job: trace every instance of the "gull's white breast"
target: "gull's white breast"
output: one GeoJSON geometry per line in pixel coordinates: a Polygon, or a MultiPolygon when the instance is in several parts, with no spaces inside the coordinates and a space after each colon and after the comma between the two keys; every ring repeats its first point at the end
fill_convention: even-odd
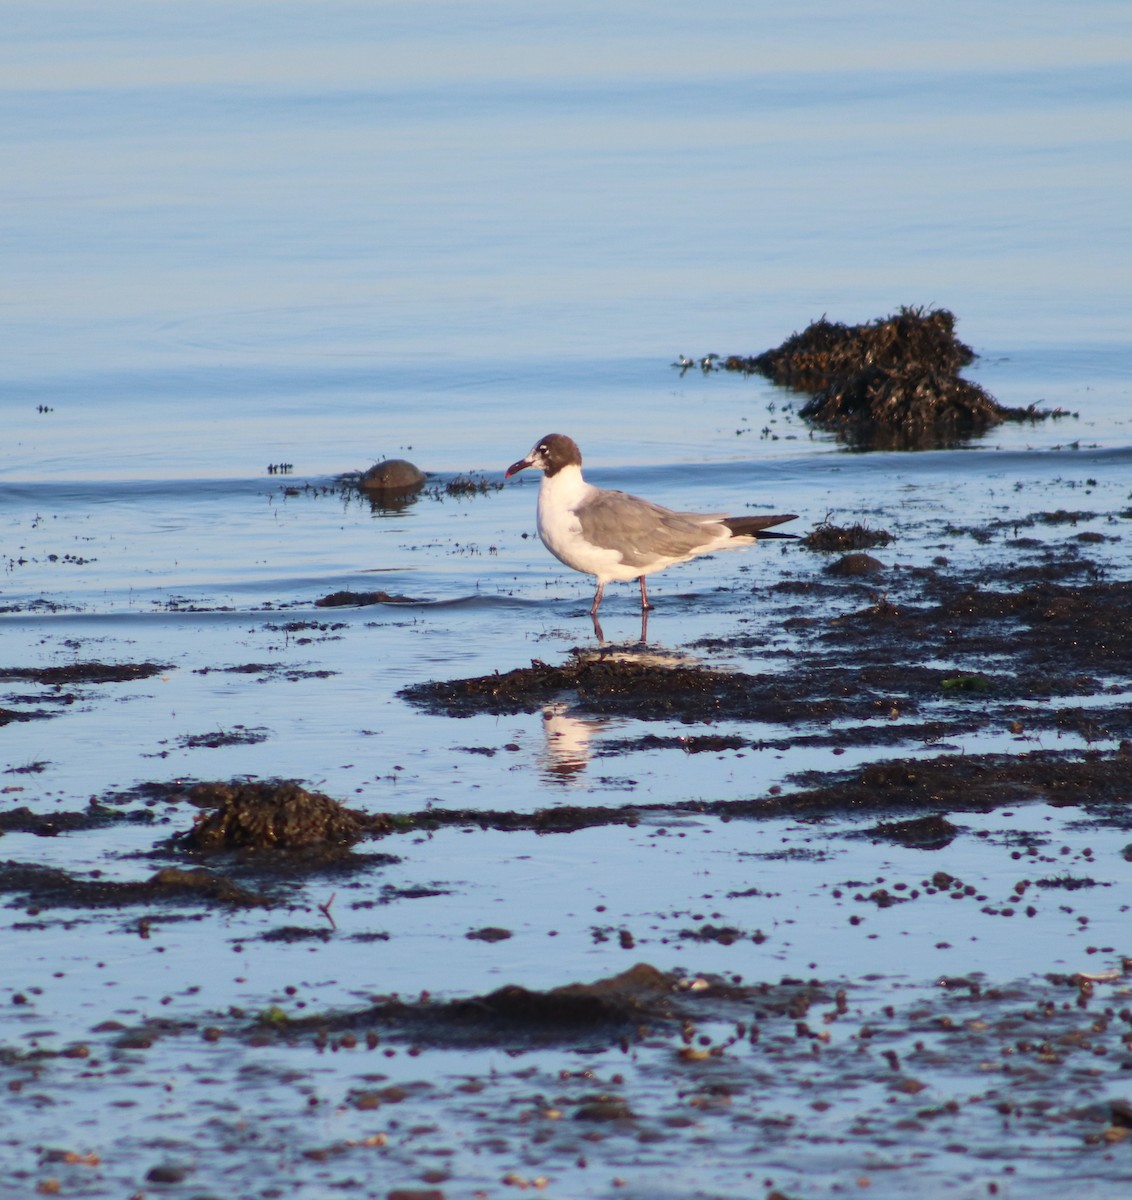
{"type": "Polygon", "coordinates": [[[590,544],[583,535],[581,522],[576,511],[578,506],[598,490],[584,481],[579,467],[569,466],[560,470],[553,476],[544,475],[540,485],[537,509],[537,527],[540,538],[548,550],[564,564],[578,571],[595,575],[601,583],[633,580],[641,574],[640,568],[625,567],[620,551],[590,544]]]}

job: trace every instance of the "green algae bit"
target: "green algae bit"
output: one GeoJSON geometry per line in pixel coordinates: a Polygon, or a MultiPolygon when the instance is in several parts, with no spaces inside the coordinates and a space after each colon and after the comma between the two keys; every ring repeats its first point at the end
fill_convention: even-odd
{"type": "Polygon", "coordinates": [[[982,694],[989,693],[992,689],[991,681],[982,676],[974,675],[961,675],[941,680],[941,686],[944,692],[950,694],[978,693],[982,694]]]}

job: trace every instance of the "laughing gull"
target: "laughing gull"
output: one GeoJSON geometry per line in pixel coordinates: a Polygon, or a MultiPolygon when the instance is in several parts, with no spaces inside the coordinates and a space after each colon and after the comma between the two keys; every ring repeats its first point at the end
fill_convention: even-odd
{"type": "Polygon", "coordinates": [[[566,566],[597,577],[597,590],[590,613],[596,619],[606,582],[639,580],[642,611],[650,609],[645,582],[645,575],[717,550],[741,548],[759,539],[789,538],[795,535],[763,532],[768,528],[797,518],[794,514],[732,517],[725,514],[703,514],[675,511],[621,491],[600,489],[583,480],[581,454],[574,440],[557,432],[540,439],[526,457],[512,464],[505,473],[506,479],[531,466],[542,471],[537,510],[537,531],[546,548],[566,566]]]}

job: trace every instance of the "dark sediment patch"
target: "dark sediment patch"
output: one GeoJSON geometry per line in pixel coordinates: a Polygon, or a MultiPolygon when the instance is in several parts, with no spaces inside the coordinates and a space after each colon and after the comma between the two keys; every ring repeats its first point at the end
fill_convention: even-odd
{"type": "Polygon", "coordinates": [[[0,668],[0,681],[8,680],[29,681],[55,687],[74,685],[123,682],[149,678],[172,669],[169,665],[156,663],[129,663],[117,664],[93,662],[42,668],[0,668]]]}
{"type": "Polygon", "coordinates": [[[3,774],[24,774],[28,775],[41,773],[51,764],[46,760],[36,760],[25,764],[9,767],[4,770],[3,774]]]}
{"type": "Polygon", "coordinates": [[[430,490],[430,495],[438,499],[446,497],[465,497],[480,496],[502,490],[505,485],[497,480],[490,480],[486,476],[462,474],[454,477],[438,487],[430,490]]]}
{"type": "Polygon", "coordinates": [[[391,594],[385,591],[357,592],[345,590],[329,594],[315,601],[315,607],[359,607],[382,604],[395,605],[421,603],[417,599],[401,595],[391,594]]]}
{"type": "Polygon", "coordinates": [[[491,943],[508,940],[513,936],[512,931],[499,927],[484,927],[479,929],[468,931],[464,936],[469,940],[491,943]]]}
{"type": "Polygon", "coordinates": [[[251,729],[238,725],[229,730],[219,730],[198,734],[184,735],[176,739],[176,744],[183,749],[218,748],[237,745],[253,745],[267,741],[268,735],[264,729],[251,729]]]}
{"type": "Polygon", "coordinates": [[[303,645],[317,641],[338,640],[328,636],[317,638],[313,634],[333,635],[349,627],[345,622],[330,623],[316,620],[291,620],[281,624],[267,623],[264,628],[273,632],[280,632],[290,635],[301,635],[294,638],[296,645],[303,645]]]}
{"type": "Polygon", "coordinates": [[[448,827],[490,829],[502,832],[532,832],[540,834],[570,833],[590,828],[613,825],[637,825],[641,810],[646,805],[602,806],[577,806],[563,805],[531,812],[519,812],[512,810],[432,808],[385,818],[399,833],[414,830],[430,831],[448,827]]]}
{"type": "Polygon", "coordinates": [[[886,759],[843,773],[801,773],[793,778],[804,790],[751,801],[720,802],[686,806],[718,814],[759,816],[873,813],[896,814],[929,810],[938,815],[943,812],[985,811],[1038,801],[1057,806],[1122,809],[1132,804],[1132,743],[1125,743],[1117,751],[1035,751],[1022,755],[994,754],[948,754],[929,759],[886,759]]]}
{"type": "Polygon", "coordinates": [[[742,940],[752,940],[758,943],[766,939],[761,933],[751,934],[732,926],[718,926],[706,923],[696,928],[688,928],[680,930],[679,935],[682,939],[695,942],[713,942],[724,946],[731,945],[742,940]]]}
{"type": "Polygon", "coordinates": [[[823,986],[796,981],[741,987],[710,976],[692,981],[679,974],[663,972],[644,962],[617,975],[591,983],[574,983],[542,992],[511,984],[487,994],[442,1002],[425,998],[411,1003],[392,996],[359,1010],[290,1017],[280,1012],[272,1022],[256,1022],[244,1035],[259,1040],[267,1029],[284,1041],[315,1036],[318,1040],[365,1029],[387,1039],[440,1047],[499,1046],[517,1051],[538,1046],[581,1044],[585,1046],[624,1045],[662,1031],[672,1032],[691,1017],[707,1017],[715,1005],[755,1004],[760,1015],[804,1014],[813,1003],[830,998],[823,986]]]}
{"type": "Polygon", "coordinates": [[[329,678],[338,674],[336,670],[324,669],[316,669],[310,670],[291,667],[281,663],[248,663],[224,667],[216,666],[207,666],[193,669],[193,673],[203,675],[218,673],[241,675],[259,675],[262,681],[275,677],[294,682],[301,680],[316,678],[329,678]]]}
{"type": "Polygon", "coordinates": [[[193,785],[193,781],[182,778],[170,780],[149,780],[141,781],[126,788],[113,789],[105,793],[99,803],[105,806],[122,806],[132,804],[143,804],[150,810],[160,805],[175,806],[188,802],[188,792],[193,785]]]}
{"type": "Polygon", "coordinates": [[[916,645],[916,657],[968,658],[975,661],[1008,655],[1012,672],[1038,695],[1094,688],[1083,676],[1092,671],[1127,678],[1132,672],[1132,638],[1128,634],[1132,597],[1132,581],[1095,580],[1083,586],[1069,586],[1048,579],[1059,574],[1055,565],[1043,564],[1028,571],[1010,567],[995,575],[988,571],[981,580],[952,580],[937,575],[924,575],[926,604],[880,603],[823,623],[819,636],[826,645],[851,644],[858,657],[892,660],[898,645],[916,645]],[[1012,583],[1026,585],[1010,591],[1000,585],[1012,583]]]}
{"type": "Polygon", "coordinates": [[[104,806],[93,799],[85,811],[37,813],[25,806],[0,813],[0,832],[16,832],[29,833],[42,837],[52,837],[64,834],[102,828],[119,824],[153,824],[157,820],[150,809],[128,811],[104,806]]]}
{"type": "Polygon", "coordinates": [[[1063,413],[1001,406],[984,388],[960,377],[959,371],[976,359],[973,350],[954,335],[955,317],[949,310],[905,307],[888,317],[853,326],[821,318],[775,348],[754,356],[729,356],[719,362],[721,369],[765,376],[780,385],[811,396],[799,416],[861,449],[919,449],[957,445],[1005,421],[1035,421],[1063,413]]]}
{"type": "Polygon", "coordinates": [[[910,848],[928,850],[939,850],[950,844],[962,830],[940,814],[933,814],[904,820],[882,822],[863,832],[870,838],[887,841],[910,848]]]}
{"type": "Polygon", "coordinates": [[[1085,521],[1096,519],[1097,514],[1090,511],[1079,511],[1057,510],[1052,512],[1045,512],[1033,515],[1034,522],[1050,525],[1061,525],[1066,524],[1074,526],[1085,521]]]}
{"type": "Polygon", "coordinates": [[[321,942],[328,942],[333,936],[333,931],[326,927],[313,928],[287,925],[270,930],[261,935],[260,940],[264,942],[277,942],[287,944],[316,941],[321,942]]]}
{"type": "Polygon", "coordinates": [[[593,758],[614,757],[629,753],[676,750],[689,754],[706,753],[782,751],[801,748],[867,746],[876,747],[905,745],[911,742],[934,744],[977,732],[983,724],[979,717],[942,721],[938,720],[926,721],[893,720],[884,724],[841,725],[826,732],[799,733],[794,731],[775,737],[753,739],[730,735],[659,735],[651,733],[621,738],[604,738],[592,750],[593,758]]]}
{"type": "Polygon", "coordinates": [[[1097,887],[1109,887],[1114,885],[1110,882],[1102,882],[1092,878],[1067,875],[1062,875],[1053,877],[1041,878],[1035,881],[1035,886],[1047,889],[1061,889],[1072,891],[1097,887]]]}
{"type": "Polygon", "coordinates": [[[244,888],[225,877],[201,868],[184,869],[173,867],[164,868],[145,880],[125,882],[78,878],[60,869],[25,863],[9,861],[0,864],[0,892],[20,894],[25,898],[17,902],[33,915],[40,908],[93,908],[122,907],[141,904],[193,901],[236,907],[267,906],[272,902],[267,896],[244,888]]]}
{"type": "Polygon", "coordinates": [[[679,747],[687,754],[714,753],[732,749],[739,749],[749,744],[743,739],[735,735],[691,735],[679,738],[679,747]]]}
{"type": "Polygon", "coordinates": [[[37,668],[19,667],[0,668],[0,681],[35,683],[49,690],[33,695],[10,694],[5,698],[10,702],[39,705],[46,704],[49,708],[16,708],[0,707],[0,727],[13,723],[49,718],[58,715],[58,706],[71,706],[85,697],[80,689],[88,685],[129,682],[150,678],[173,669],[169,664],[152,663],[123,663],[77,662],[61,666],[37,668]]]}
{"type": "Polygon", "coordinates": [[[0,728],[11,723],[42,719],[46,719],[56,714],[50,713],[41,709],[33,710],[23,710],[0,707],[0,728]]]}
{"type": "Polygon", "coordinates": [[[46,613],[75,612],[81,611],[77,606],[65,604],[44,597],[40,597],[25,604],[0,605],[0,614],[29,613],[46,613]]]}
{"type": "Polygon", "coordinates": [[[398,694],[429,711],[460,717],[483,712],[501,714],[532,712],[564,696],[572,697],[580,711],[610,715],[619,714],[645,719],[712,721],[724,718],[784,721],[828,718],[841,713],[836,701],[800,699],[792,682],[776,676],[754,676],[693,666],[667,666],[639,660],[578,653],[560,667],[535,660],[529,668],[519,668],[503,674],[410,685],[398,694]]]}

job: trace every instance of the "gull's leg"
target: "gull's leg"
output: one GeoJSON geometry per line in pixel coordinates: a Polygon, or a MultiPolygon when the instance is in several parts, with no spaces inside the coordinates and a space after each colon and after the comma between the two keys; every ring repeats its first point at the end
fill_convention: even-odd
{"type": "Polygon", "coordinates": [[[648,610],[653,607],[648,600],[646,588],[645,577],[642,575],[638,580],[640,586],[642,607],[642,611],[648,610]]]}
{"type": "Polygon", "coordinates": [[[604,588],[604,584],[599,581],[597,586],[597,590],[595,596],[590,612],[591,616],[596,617],[599,607],[603,597],[604,588]]]}

